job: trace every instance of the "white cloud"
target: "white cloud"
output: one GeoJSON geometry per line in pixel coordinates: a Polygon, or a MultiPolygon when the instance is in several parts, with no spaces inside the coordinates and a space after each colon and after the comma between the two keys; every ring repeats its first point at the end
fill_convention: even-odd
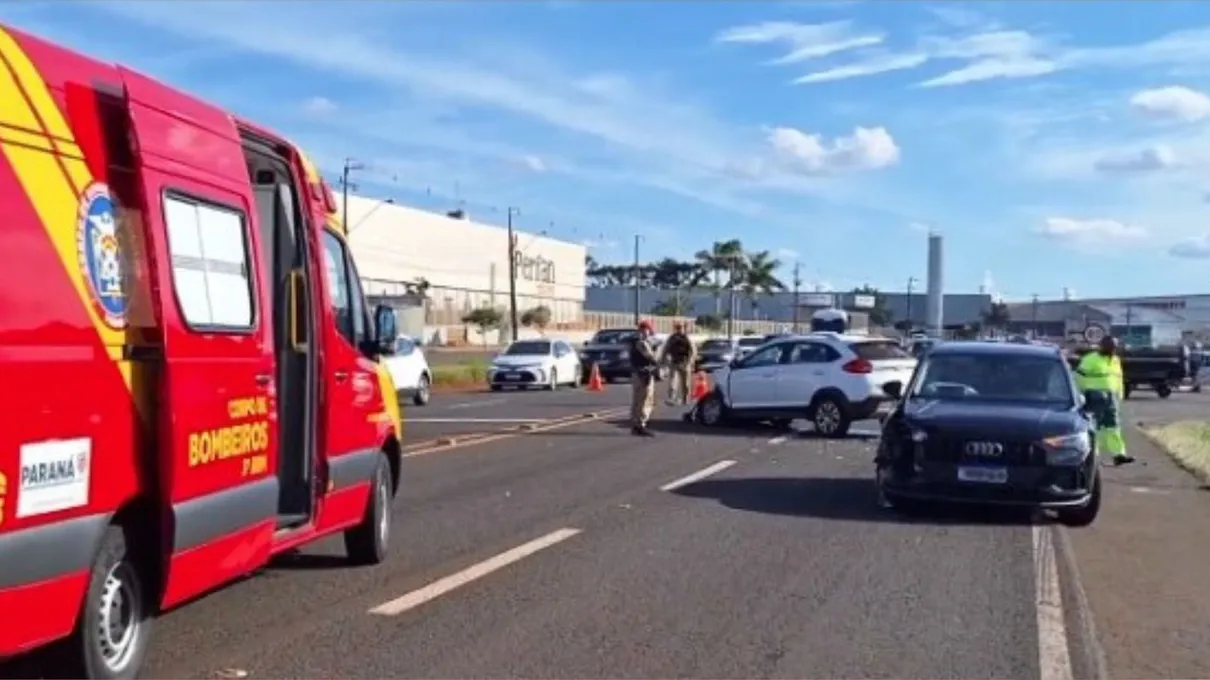
{"type": "Polygon", "coordinates": [[[841,52],[880,44],[886,37],[880,32],[857,32],[850,21],[839,21],[816,24],[807,24],[779,21],[731,27],[716,35],[715,41],[725,43],[762,44],[778,44],[787,47],[789,51],[769,64],[788,64],[801,62],[841,52]]]}
{"type": "Polygon", "coordinates": [[[1175,120],[1187,122],[1195,122],[1210,116],[1210,98],[1202,93],[1183,86],[1170,86],[1160,88],[1140,91],[1132,96],[1129,103],[1137,112],[1154,118],[1175,120]]]}
{"type": "Polygon", "coordinates": [[[783,247],[778,249],[776,252],[778,258],[789,260],[796,260],[800,258],[800,253],[793,249],[783,247]]]}
{"type": "Polygon", "coordinates": [[[329,98],[321,96],[313,96],[306,100],[303,105],[304,111],[309,115],[319,117],[329,116],[335,114],[339,109],[338,105],[329,98]]]}
{"type": "Polygon", "coordinates": [[[920,87],[954,86],[1000,78],[1025,78],[1048,74],[1059,68],[1055,62],[1040,55],[1046,50],[1044,42],[1024,31],[999,30],[977,33],[960,38],[939,38],[928,41],[934,58],[964,60],[969,61],[966,65],[920,83],[920,87]]]}
{"type": "Polygon", "coordinates": [[[925,63],[929,58],[927,54],[921,53],[909,54],[886,54],[874,56],[846,65],[807,74],[794,80],[794,84],[807,84],[827,82],[872,75],[895,71],[915,68],[925,63]]]}
{"type": "Polygon", "coordinates": [[[821,135],[806,133],[795,128],[779,127],[770,131],[768,141],[788,169],[807,174],[825,174],[833,172],[851,170],[874,170],[888,167],[897,163],[900,158],[900,150],[889,132],[883,127],[866,128],[858,126],[851,135],[838,137],[828,146],[821,135]]]}
{"type": "Polygon", "coordinates": [[[533,155],[526,155],[521,157],[520,162],[528,169],[536,173],[546,172],[547,166],[540,157],[533,155]]]}
{"type": "Polygon", "coordinates": [[[1210,259],[1210,235],[1204,235],[1184,240],[1173,245],[1168,251],[1171,256],[1189,259],[1210,259]]]}
{"type": "Polygon", "coordinates": [[[986,59],[974,62],[965,67],[948,72],[942,75],[919,83],[920,87],[928,88],[933,87],[954,86],[996,79],[1028,78],[1052,73],[1058,69],[1054,62],[1026,57],[1004,58],[986,59]]]}
{"type": "Polygon", "coordinates": [[[1148,236],[1148,231],[1142,227],[1110,219],[1078,219],[1063,217],[1051,217],[1045,219],[1043,224],[1035,228],[1034,232],[1050,240],[1072,247],[1083,249],[1096,249],[1144,239],[1148,236]]]}
{"type": "Polygon", "coordinates": [[[1136,151],[1115,153],[1110,154],[1096,161],[1094,167],[1099,171],[1107,173],[1144,173],[1170,169],[1176,167],[1178,163],[1176,155],[1172,148],[1166,145],[1158,145],[1136,151]]]}

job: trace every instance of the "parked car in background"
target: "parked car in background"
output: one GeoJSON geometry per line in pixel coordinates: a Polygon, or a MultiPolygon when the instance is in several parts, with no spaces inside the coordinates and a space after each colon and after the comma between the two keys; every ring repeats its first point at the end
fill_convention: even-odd
{"type": "Polygon", "coordinates": [[[580,358],[568,342],[561,340],[536,339],[518,341],[511,344],[494,359],[486,377],[493,392],[501,390],[506,386],[518,388],[540,387],[552,391],[562,385],[579,386],[583,375],[580,358]]]}
{"type": "Polygon", "coordinates": [[[893,340],[825,332],[799,336],[790,336],[767,344],[713,373],[715,390],[695,407],[693,417],[704,425],[719,425],[729,421],[768,421],[779,426],[788,426],[793,419],[804,418],[811,421],[818,433],[829,438],[846,436],[852,422],[874,417],[880,408],[894,400],[886,390],[889,383],[907,384],[917,362],[893,340]]]}
{"type": "Polygon", "coordinates": [[[737,339],[719,338],[714,338],[703,341],[698,347],[698,355],[695,369],[712,372],[727,365],[740,354],[739,346],[737,339]]]}
{"type": "Polygon", "coordinates": [[[414,339],[407,337],[400,337],[396,340],[394,354],[383,358],[381,362],[390,374],[398,395],[402,398],[410,398],[416,406],[422,406],[428,403],[431,397],[432,374],[424,351],[414,339]]]}
{"type": "Polygon", "coordinates": [[[582,370],[582,380],[587,381],[592,367],[595,363],[603,380],[609,383],[621,378],[629,378],[631,373],[629,357],[630,343],[638,332],[633,328],[609,328],[597,331],[584,345],[579,354],[582,370]]]}
{"type": "Polygon", "coordinates": [[[736,339],[737,350],[738,352],[737,356],[741,357],[745,356],[757,348],[765,344],[765,339],[761,336],[743,336],[736,339]]]}

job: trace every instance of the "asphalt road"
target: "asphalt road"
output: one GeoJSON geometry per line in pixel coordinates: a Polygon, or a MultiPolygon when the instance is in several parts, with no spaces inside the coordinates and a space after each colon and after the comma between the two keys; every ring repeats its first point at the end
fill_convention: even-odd
{"type": "Polygon", "coordinates": [[[873,440],[860,435],[838,442],[761,430],[701,432],[677,422],[672,412],[652,440],[632,438],[623,422],[598,422],[405,459],[403,491],[395,504],[395,540],[390,561],[375,568],[346,568],[339,539],[328,541],[160,619],[146,677],[612,677],[821,677],[1044,678],[1035,590],[1036,550],[1029,517],[948,513],[912,522],[875,508],[870,474],[873,440]]]}
{"type": "Polygon", "coordinates": [[[583,388],[562,388],[554,393],[536,390],[464,393],[435,393],[429,404],[420,408],[405,400],[402,404],[402,414],[404,421],[404,445],[409,446],[433,439],[499,431],[524,425],[598,411],[625,407],[629,402],[630,388],[628,384],[607,385],[605,392],[590,392],[583,388]]]}
{"type": "MultiPolygon", "coordinates": [[[[1176,608],[1175,592],[1193,603],[1202,561],[1189,565],[1185,589],[1157,579],[1170,569],[1131,561],[1139,576],[1116,567],[1146,533],[1148,545],[1179,544],[1138,511],[1131,525],[1124,501],[1113,500],[1107,523],[1061,534],[1039,519],[1016,513],[949,511],[910,520],[876,508],[870,476],[874,439],[861,433],[837,442],[761,429],[706,431],[680,423],[678,410],[657,410],[655,440],[633,438],[622,420],[595,422],[405,458],[402,493],[395,501],[392,555],[383,566],[356,569],[345,566],[339,538],[279,559],[272,567],[159,619],[146,678],[394,677],[573,678],[705,677],[1034,678],[1049,680],[1098,677],[1104,657],[1089,618],[1088,598],[1117,644],[1109,656],[1123,670],[1112,677],[1192,677],[1206,622],[1189,617],[1210,605],[1170,618],[1186,635],[1172,635],[1154,612],[1176,608]],[[1088,574],[1086,594],[1072,558],[1071,542],[1088,574]],[[1157,602],[1148,595],[1162,586],[1170,598],[1157,602]]],[[[485,404],[497,394],[477,395],[439,407],[464,412],[515,413],[625,404],[626,388],[618,385],[605,393],[510,394],[504,404],[485,404]]],[[[1152,451],[1144,468],[1105,469],[1118,499],[1124,482],[1142,484],[1165,463],[1152,451]]],[[[1169,509],[1164,495],[1133,493],[1138,502],[1169,509]]],[[[1210,517],[1208,501],[1193,499],[1200,516],[1182,505],[1183,517],[1210,517]]],[[[1132,410],[1160,409],[1139,399],[1132,410]]]]}

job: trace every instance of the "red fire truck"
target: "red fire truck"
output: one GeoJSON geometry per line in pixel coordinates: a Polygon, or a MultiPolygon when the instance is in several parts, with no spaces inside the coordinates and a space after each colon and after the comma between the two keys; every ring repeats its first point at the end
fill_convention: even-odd
{"type": "Polygon", "coordinates": [[[389,308],[368,309],[330,191],[299,149],[279,136],[129,69],[96,61],[0,25],[0,319],[0,631],[0,660],[53,643],[62,645],[77,677],[131,678],[146,656],[153,615],[262,567],[272,556],[341,531],[352,562],[377,563],[385,558],[390,529],[390,504],[399,484],[401,422],[394,388],[376,359],[395,344],[395,318],[389,308]]]}

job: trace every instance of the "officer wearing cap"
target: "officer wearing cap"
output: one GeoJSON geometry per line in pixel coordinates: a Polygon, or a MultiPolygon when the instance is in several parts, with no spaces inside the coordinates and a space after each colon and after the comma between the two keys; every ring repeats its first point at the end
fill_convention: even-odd
{"type": "Polygon", "coordinates": [[[651,339],[654,331],[650,322],[642,319],[637,326],[637,333],[632,341],[630,352],[632,395],[631,409],[632,433],[637,436],[655,436],[647,426],[654,406],[654,396],[656,377],[658,370],[658,358],[652,346],[651,339]]]}
{"type": "Polygon", "coordinates": [[[1134,462],[1134,458],[1128,455],[1121,425],[1121,403],[1124,398],[1124,381],[1117,340],[1108,334],[1101,338],[1098,350],[1089,352],[1082,357],[1076,369],[1077,384],[1086,397],[1088,409],[1094,414],[1097,427],[1097,450],[1112,456],[1113,464],[1120,465],[1134,462]]]}

